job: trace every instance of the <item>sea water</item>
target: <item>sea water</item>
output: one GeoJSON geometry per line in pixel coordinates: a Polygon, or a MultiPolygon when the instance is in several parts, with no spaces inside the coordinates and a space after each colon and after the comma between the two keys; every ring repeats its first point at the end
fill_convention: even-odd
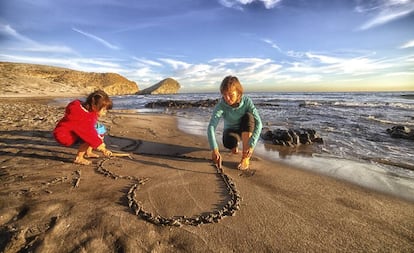
{"type": "MultiPolygon", "coordinates": [[[[299,147],[287,147],[275,146],[260,139],[254,153],[270,160],[289,164],[304,169],[310,170],[348,181],[359,185],[405,198],[414,201],[414,140],[391,138],[386,130],[396,125],[404,125],[414,130],[414,99],[412,94],[402,92],[336,93],[275,93],[246,93],[255,103],[262,119],[263,125],[271,130],[277,129],[300,128],[312,128],[324,139],[324,144],[303,145],[299,147]]],[[[141,113],[166,113],[178,116],[179,128],[190,134],[205,136],[209,118],[213,108],[193,108],[185,109],[163,108],[148,109],[144,106],[150,102],[169,100],[175,100],[194,101],[220,98],[220,93],[184,93],[172,95],[134,95],[113,97],[114,103],[114,109],[134,109],[141,113]]],[[[222,128],[222,122],[218,128],[217,139],[221,140],[220,136],[222,128]]]]}

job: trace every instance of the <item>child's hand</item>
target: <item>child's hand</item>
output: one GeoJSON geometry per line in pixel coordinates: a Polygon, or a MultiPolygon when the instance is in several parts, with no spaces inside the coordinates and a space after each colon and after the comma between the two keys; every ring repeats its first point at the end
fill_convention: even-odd
{"type": "Polygon", "coordinates": [[[212,160],[216,167],[220,169],[222,168],[222,158],[218,150],[214,150],[213,152],[212,150],[212,160]]]}

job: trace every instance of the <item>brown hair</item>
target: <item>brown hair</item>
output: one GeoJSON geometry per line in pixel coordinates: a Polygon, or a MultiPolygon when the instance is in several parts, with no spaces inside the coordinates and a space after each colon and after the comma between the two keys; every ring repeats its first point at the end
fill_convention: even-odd
{"type": "Polygon", "coordinates": [[[223,94],[224,92],[232,90],[234,88],[238,92],[239,96],[238,101],[240,102],[241,97],[243,93],[243,88],[240,82],[236,76],[233,76],[229,75],[224,78],[220,86],[220,93],[223,94]]]}
{"type": "Polygon", "coordinates": [[[98,112],[103,108],[106,108],[107,110],[112,109],[113,104],[112,101],[106,93],[102,90],[98,90],[88,95],[86,102],[83,103],[83,107],[89,111],[93,111],[98,112]]]}
{"type": "Polygon", "coordinates": [[[232,89],[235,88],[240,95],[244,94],[243,93],[243,88],[237,77],[233,76],[226,76],[223,80],[220,87],[220,92],[223,93],[232,89]]]}

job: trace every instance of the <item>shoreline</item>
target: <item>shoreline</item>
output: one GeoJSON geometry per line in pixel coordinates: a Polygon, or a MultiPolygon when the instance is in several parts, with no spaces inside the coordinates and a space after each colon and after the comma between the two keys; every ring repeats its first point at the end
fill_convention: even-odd
{"type": "Polygon", "coordinates": [[[226,252],[230,251],[247,252],[281,251],[310,252],[332,251],[341,252],[367,252],[388,251],[409,252],[414,250],[414,203],[370,190],[339,180],[254,156],[252,162],[253,174],[244,174],[234,168],[240,158],[224,151],[224,172],[233,182],[241,199],[239,210],[216,221],[200,225],[160,226],[152,224],[133,212],[128,206],[129,192],[138,179],[149,178],[133,192],[136,202],[147,212],[164,217],[192,217],[197,218],[222,210],[230,198],[226,185],[218,175],[209,160],[210,153],[206,139],[180,131],[177,117],[169,115],[131,113],[127,111],[112,112],[102,120],[110,131],[105,140],[112,151],[131,153],[131,158],[94,159],[93,166],[80,166],[72,163],[77,147],[61,147],[52,139],[51,132],[55,123],[63,114],[64,107],[23,100],[10,104],[2,99],[0,103],[2,123],[0,127],[1,170],[0,179],[0,233],[4,239],[0,240],[0,250],[11,252],[22,250],[47,252],[56,251],[63,252],[84,251],[93,252],[134,251],[226,252]]]}
{"type": "MultiPolygon", "coordinates": [[[[412,177],[406,177],[391,172],[377,164],[336,157],[323,156],[312,152],[312,147],[303,146],[294,148],[286,147],[282,147],[265,143],[261,139],[256,146],[254,155],[271,162],[279,163],[285,165],[293,167],[296,169],[303,170],[344,181],[356,185],[375,191],[401,198],[414,202],[414,183],[412,177]]],[[[178,117],[178,128],[184,131],[185,133],[194,135],[200,138],[206,138],[202,133],[206,132],[205,126],[199,122],[195,122],[188,118],[178,117]]],[[[226,150],[220,145],[222,151],[226,150]]],[[[411,172],[411,170],[406,171],[411,172]]]]}

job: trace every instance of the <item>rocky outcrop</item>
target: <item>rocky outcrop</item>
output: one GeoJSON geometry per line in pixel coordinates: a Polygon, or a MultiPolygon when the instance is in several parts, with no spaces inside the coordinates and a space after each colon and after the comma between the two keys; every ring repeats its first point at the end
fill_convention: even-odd
{"type": "Polygon", "coordinates": [[[137,92],[138,95],[157,94],[176,94],[180,88],[181,87],[179,83],[175,80],[172,78],[167,78],[150,87],[137,92]]]}
{"type": "Polygon", "coordinates": [[[268,128],[262,128],[261,138],[266,141],[271,141],[274,145],[292,146],[290,147],[297,146],[303,144],[323,143],[323,139],[317,134],[315,130],[311,129],[302,129],[304,128],[296,129],[276,129],[272,131],[268,128]]]}
{"type": "Polygon", "coordinates": [[[402,125],[395,125],[397,126],[393,126],[393,127],[386,130],[389,135],[393,138],[401,138],[405,139],[414,140],[414,131],[407,127],[402,125]]]}
{"type": "Polygon", "coordinates": [[[39,95],[58,96],[84,95],[101,88],[110,95],[121,95],[134,94],[139,90],[137,84],[116,73],[102,73],[84,72],[63,68],[50,66],[30,64],[18,63],[0,62],[0,92],[4,95],[20,95],[29,94],[33,96],[39,95]]]}
{"type": "Polygon", "coordinates": [[[162,100],[148,103],[144,106],[147,108],[155,108],[159,107],[172,108],[180,109],[189,108],[195,108],[206,107],[206,108],[215,106],[218,102],[218,99],[208,99],[204,100],[191,101],[175,100],[162,100]]]}

